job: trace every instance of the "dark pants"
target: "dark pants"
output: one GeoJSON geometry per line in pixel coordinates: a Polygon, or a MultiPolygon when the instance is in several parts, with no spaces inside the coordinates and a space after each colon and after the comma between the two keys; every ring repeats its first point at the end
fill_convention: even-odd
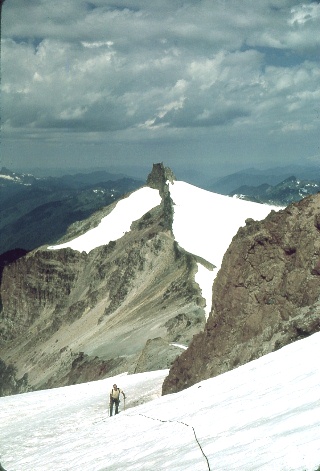
{"type": "Polygon", "coordinates": [[[115,414],[118,414],[118,409],[120,401],[119,399],[111,398],[110,399],[110,416],[114,415],[113,414],[113,404],[115,404],[115,414]]]}

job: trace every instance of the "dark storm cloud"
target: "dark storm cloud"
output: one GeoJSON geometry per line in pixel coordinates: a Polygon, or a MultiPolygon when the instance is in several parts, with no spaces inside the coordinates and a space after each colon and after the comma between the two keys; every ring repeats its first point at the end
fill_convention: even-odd
{"type": "Polygon", "coordinates": [[[314,110],[320,98],[319,89],[320,67],[316,52],[320,45],[319,29],[320,9],[318,2],[297,3],[287,0],[253,2],[248,0],[156,1],[133,0],[115,2],[106,0],[84,1],[12,0],[4,4],[2,83],[3,132],[5,137],[20,138],[24,133],[50,137],[50,132],[73,133],[86,133],[91,140],[93,132],[103,140],[124,139],[181,139],[190,129],[203,129],[202,140],[216,128],[230,140],[242,129],[255,136],[259,129],[266,136],[287,136],[294,132],[313,141],[319,126],[314,110]]]}

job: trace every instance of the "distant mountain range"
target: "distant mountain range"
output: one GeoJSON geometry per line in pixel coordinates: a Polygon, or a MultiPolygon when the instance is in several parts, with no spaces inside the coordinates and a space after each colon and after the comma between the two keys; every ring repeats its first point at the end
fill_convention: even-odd
{"type": "Polygon", "coordinates": [[[296,176],[292,176],[274,186],[266,183],[258,186],[253,186],[243,185],[230,192],[230,196],[237,196],[238,198],[267,204],[272,204],[282,206],[286,206],[291,203],[298,201],[309,195],[317,193],[320,191],[320,181],[310,180],[297,180],[296,176]]]}
{"type": "Polygon", "coordinates": [[[266,188],[270,189],[278,185],[282,185],[282,190],[278,191],[276,188],[274,194],[278,204],[285,205],[298,200],[309,194],[313,194],[312,186],[316,186],[320,187],[320,167],[316,166],[295,166],[281,167],[264,170],[259,170],[251,168],[231,174],[210,183],[206,188],[212,191],[227,195],[241,194],[246,196],[248,199],[252,198],[258,200],[261,198],[261,202],[266,202],[266,188]],[[290,190],[287,194],[285,191],[285,186],[290,190]],[[291,184],[295,179],[295,185],[291,184]],[[293,189],[297,190],[294,193],[293,189]]]}

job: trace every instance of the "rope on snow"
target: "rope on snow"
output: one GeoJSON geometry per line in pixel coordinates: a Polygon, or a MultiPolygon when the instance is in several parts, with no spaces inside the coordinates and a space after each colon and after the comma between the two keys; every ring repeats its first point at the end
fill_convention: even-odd
{"type": "Polygon", "coordinates": [[[188,427],[191,427],[193,431],[195,439],[206,461],[208,468],[209,471],[211,471],[210,464],[208,459],[202,448],[200,443],[197,437],[195,429],[192,425],[185,423],[181,421],[173,420],[163,420],[155,418],[142,414],[137,414],[152,420],[157,421],[164,423],[168,422],[175,423],[179,423],[188,427]]]}

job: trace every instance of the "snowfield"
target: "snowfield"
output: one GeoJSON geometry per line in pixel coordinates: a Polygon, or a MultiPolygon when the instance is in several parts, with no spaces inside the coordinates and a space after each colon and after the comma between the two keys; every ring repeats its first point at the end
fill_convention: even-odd
{"type": "MultiPolygon", "coordinates": [[[[191,253],[201,257],[215,266],[217,268],[210,270],[199,263],[195,280],[199,285],[206,300],[206,316],[208,316],[211,309],[212,285],[217,272],[220,268],[223,256],[237,230],[244,225],[247,218],[262,220],[273,210],[279,210],[280,208],[237,199],[207,191],[182,181],[177,181],[169,184],[170,194],[174,204],[173,232],[175,239],[182,248],[191,253]]],[[[97,247],[118,239],[128,232],[133,221],[137,220],[161,202],[159,191],[148,187],[143,187],[118,202],[112,212],[101,220],[100,224],[86,233],[66,243],[48,247],[48,249],[56,250],[69,247],[74,250],[89,252],[97,247]]]]}
{"type": "Polygon", "coordinates": [[[215,378],[204,381],[179,393],[160,397],[161,385],[168,371],[125,375],[85,384],[0,398],[0,462],[7,471],[78,471],[83,468],[92,471],[152,471],[156,470],[173,471],[315,471],[320,464],[320,332],[215,378]],[[126,410],[114,417],[108,417],[108,394],[114,382],[126,392],[126,410]]]}

